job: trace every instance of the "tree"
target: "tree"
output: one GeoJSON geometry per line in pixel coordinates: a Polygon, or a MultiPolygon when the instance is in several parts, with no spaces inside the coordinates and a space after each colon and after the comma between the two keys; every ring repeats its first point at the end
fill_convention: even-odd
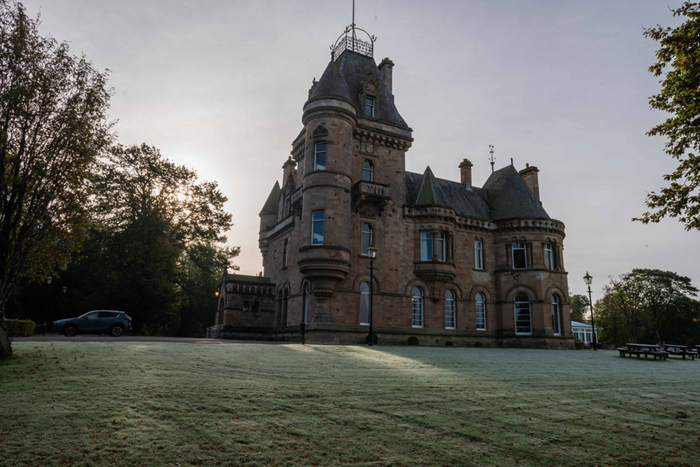
{"type": "Polygon", "coordinates": [[[40,35],[38,30],[39,20],[29,18],[22,4],[11,0],[0,0],[0,357],[11,356],[12,350],[5,322],[5,305],[22,280],[42,279],[58,265],[65,264],[84,239],[88,216],[83,204],[89,193],[88,178],[96,158],[110,142],[110,124],[106,117],[111,91],[107,86],[107,73],[96,71],[85,57],[77,58],[70,55],[68,45],[40,35]]]}
{"type": "Polygon", "coordinates": [[[668,138],[665,148],[666,153],[679,161],[678,167],[670,174],[664,175],[664,180],[671,182],[658,193],[652,192],[647,195],[646,205],[651,211],[645,212],[642,217],[632,219],[646,224],[650,222],[657,223],[666,216],[678,218],[684,224],[686,229],[700,229],[700,127],[698,123],[700,116],[700,94],[697,90],[700,86],[700,7],[697,3],[686,1],[681,7],[673,11],[673,16],[687,17],[687,21],[676,28],[658,26],[645,29],[644,35],[660,43],[660,49],[656,52],[657,62],[648,69],[656,76],[664,76],[661,91],[649,99],[651,107],[671,114],[666,120],[650,130],[647,135],[662,135],[668,138]]]}
{"type": "Polygon", "coordinates": [[[627,334],[624,317],[617,305],[614,294],[607,294],[601,299],[595,302],[595,319],[598,326],[600,326],[599,335],[600,341],[619,347],[629,341],[627,334]]]}
{"type": "Polygon", "coordinates": [[[95,195],[92,201],[95,225],[81,265],[85,275],[100,271],[91,287],[96,293],[91,302],[98,306],[118,307],[133,316],[135,325],[142,332],[161,334],[180,332],[182,319],[204,323],[208,319],[201,316],[205,306],[207,317],[211,317],[214,304],[209,300],[224,268],[231,267],[230,260],[238,254],[240,249],[220,246],[226,242],[225,232],[231,227],[231,215],[223,210],[223,206],[227,199],[219,190],[216,182],[199,182],[195,172],[166,160],[156,148],[145,144],[140,146],[114,146],[106,159],[102,161],[95,177],[95,195]]]}
{"type": "Polygon", "coordinates": [[[596,305],[602,331],[608,339],[613,340],[618,346],[622,327],[626,332],[627,342],[644,342],[649,343],[668,342],[679,343],[700,341],[699,327],[700,315],[700,302],[694,299],[698,291],[691,283],[690,279],[672,272],[648,269],[634,269],[633,271],[611,281],[605,288],[605,295],[596,305]]]}
{"type": "Polygon", "coordinates": [[[588,298],[583,295],[576,294],[570,297],[571,309],[571,320],[573,320],[581,322],[585,322],[585,317],[588,313],[590,309],[590,303],[588,298]]]}

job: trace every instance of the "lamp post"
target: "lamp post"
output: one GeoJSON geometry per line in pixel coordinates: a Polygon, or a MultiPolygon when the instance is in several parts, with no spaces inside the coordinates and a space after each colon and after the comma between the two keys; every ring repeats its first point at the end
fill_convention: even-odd
{"type": "Polygon", "coordinates": [[[373,265],[374,260],[376,259],[377,249],[373,247],[369,247],[367,250],[368,255],[370,259],[370,292],[369,315],[369,328],[368,345],[373,347],[373,340],[374,336],[373,329],[373,292],[374,288],[373,273],[374,270],[373,265]]]}
{"type": "MultiPolygon", "coordinates": [[[[52,276],[48,276],[46,280],[47,284],[46,303],[46,311],[49,316],[49,320],[51,319],[51,315],[50,310],[51,309],[50,302],[50,297],[51,285],[53,280],[52,276]]],[[[45,329],[47,325],[47,324],[46,320],[45,323],[45,329]]]]}
{"type": "Polygon", "coordinates": [[[593,306],[591,292],[592,276],[587,272],[583,278],[588,287],[589,302],[591,309],[591,315],[592,337],[593,349],[597,351],[597,340],[595,331],[594,316],[593,306]]]}

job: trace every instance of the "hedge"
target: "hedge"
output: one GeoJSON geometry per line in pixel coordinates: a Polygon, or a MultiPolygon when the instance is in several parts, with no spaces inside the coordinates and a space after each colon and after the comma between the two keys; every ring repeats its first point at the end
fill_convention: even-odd
{"type": "Polygon", "coordinates": [[[33,336],[36,325],[33,321],[29,320],[6,319],[5,321],[7,326],[8,333],[10,337],[29,337],[33,336]]]}

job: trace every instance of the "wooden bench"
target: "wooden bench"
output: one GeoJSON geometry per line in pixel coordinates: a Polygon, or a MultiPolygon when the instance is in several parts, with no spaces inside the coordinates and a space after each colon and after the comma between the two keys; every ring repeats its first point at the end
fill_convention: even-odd
{"type": "Polygon", "coordinates": [[[698,357],[698,353],[696,350],[688,349],[687,346],[679,345],[669,344],[664,346],[664,350],[672,355],[678,355],[685,359],[688,355],[693,361],[697,355],[698,357]]]}
{"type": "Polygon", "coordinates": [[[621,357],[630,356],[636,355],[638,359],[642,354],[646,358],[651,355],[655,360],[658,358],[664,360],[666,360],[669,354],[669,352],[662,350],[657,346],[653,345],[637,344],[628,343],[626,348],[618,348],[621,357]]]}

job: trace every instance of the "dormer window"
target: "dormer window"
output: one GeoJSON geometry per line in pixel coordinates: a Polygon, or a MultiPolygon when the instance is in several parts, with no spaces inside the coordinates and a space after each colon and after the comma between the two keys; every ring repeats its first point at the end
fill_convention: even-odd
{"type": "Polygon", "coordinates": [[[375,98],[372,96],[366,96],[365,101],[365,114],[366,116],[374,118],[375,116],[375,98]]]}
{"type": "Polygon", "coordinates": [[[363,162],[362,169],[362,180],[372,182],[373,180],[373,169],[374,169],[373,165],[371,161],[366,160],[363,162]]]}
{"type": "Polygon", "coordinates": [[[314,170],[326,170],[327,143],[315,143],[315,161],[314,170]]]}

